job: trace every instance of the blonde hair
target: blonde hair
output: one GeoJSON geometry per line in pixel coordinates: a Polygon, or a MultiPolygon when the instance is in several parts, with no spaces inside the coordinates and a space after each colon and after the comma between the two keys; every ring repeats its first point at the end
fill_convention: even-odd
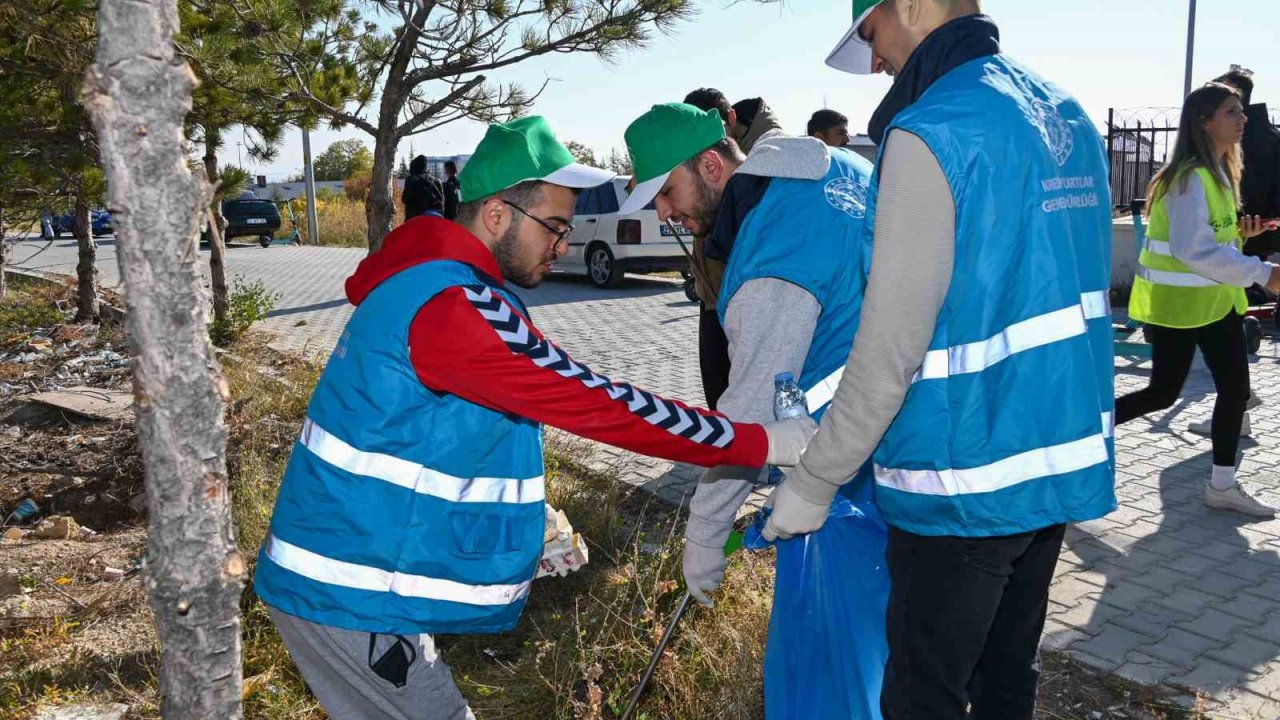
{"type": "Polygon", "coordinates": [[[1154,204],[1167,193],[1175,180],[1179,182],[1179,190],[1185,193],[1190,173],[1200,168],[1207,169],[1223,189],[1230,190],[1236,206],[1240,205],[1240,184],[1243,168],[1241,149],[1237,143],[1224,153],[1218,153],[1204,125],[1231,97],[1240,98],[1239,90],[1225,84],[1212,82],[1194,91],[1187,97],[1182,110],[1173,155],[1154,177],[1148,187],[1146,211],[1149,215],[1154,204]]]}

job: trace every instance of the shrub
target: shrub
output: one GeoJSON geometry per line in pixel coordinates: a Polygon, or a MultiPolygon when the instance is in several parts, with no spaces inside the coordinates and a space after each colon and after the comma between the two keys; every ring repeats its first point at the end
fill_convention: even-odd
{"type": "Polygon", "coordinates": [[[347,178],[344,182],[344,193],[347,199],[353,201],[364,202],[368,198],[372,182],[371,175],[364,173],[347,178]]]}
{"type": "Polygon", "coordinates": [[[265,318],[275,307],[281,295],[268,291],[264,283],[260,281],[245,283],[237,277],[233,282],[231,291],[228,298],[228,308],[226,317],[223,321],[215,320],[210,324],[210,337],[216,345],[225,346],[240,338],[256,322],[265,318]]]}

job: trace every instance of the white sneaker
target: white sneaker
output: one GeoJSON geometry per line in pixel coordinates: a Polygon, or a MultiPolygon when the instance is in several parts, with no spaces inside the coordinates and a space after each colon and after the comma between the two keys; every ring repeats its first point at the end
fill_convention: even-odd
{"type": "MultiPolygon", "coordinates": [[[[1197,421],[1193,422],[1188,425],[1188,430],[1193,433],[1205,436],[1211,435],[1211,418],[1203,421],[1197,421]]],[[[1243,417],[1240,433],[1240,437],[1246,437],[1251,435],[1251,429],[1250,416],[1246,413],[1243,417]]]]}
{"type": "Polygon", "coordinates": [[[1260,517],[1275,517],[1276,509],[1260,502],[1252,497],[1238,483],[1225,490],[1217,490],[1210,486],[1206,486],[1205,497],[1205,504],[1213,508],[1236,511],[1248,515],[1260,517]]]}

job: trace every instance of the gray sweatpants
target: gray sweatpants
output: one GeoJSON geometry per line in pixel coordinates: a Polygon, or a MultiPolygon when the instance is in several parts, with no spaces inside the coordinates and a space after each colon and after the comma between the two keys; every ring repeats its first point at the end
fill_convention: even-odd
{"type": "Polygon", "coordinates": [[[438,655],[433,638],[427,634],[400,636],[353,631],[310,622],[268,607],[271,618],[302,676],[327,713],[335,720],[476,720],[454,682],[449,669],[438,655]]]}

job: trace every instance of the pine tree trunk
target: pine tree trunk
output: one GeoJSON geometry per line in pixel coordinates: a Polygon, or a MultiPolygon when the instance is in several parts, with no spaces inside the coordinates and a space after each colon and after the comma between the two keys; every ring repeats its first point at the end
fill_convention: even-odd
{"type": "Polygon", "coordinates": [[[97,60],[87,73],[83,97],[97,131],[117,238],[128,316],[126,325],[134,352],[136,409],[149,506],[148,562],[144,578],[161,643],[160,712],[168,720],[241,719],[242,668],[238,603],[246,564],[237,549],[231,519],[225,459],[227,432],[223,419],[226,386],[219,376],[206,328],[206,310],[197,263],[196,239],[211,196],[205,177],[188,169],[183,148],[183,124],[196,80],[189,67],[174,55],[173,41],[179,25],[176,0],[99,0],[97,60]]]}
{"type": "Polygon", "coordinates": [[[98,307],[96,257],[96,244],[92,235],[91,214],[89,205],[85,197],[82,181],[77,188],[74,205],[74,214],[73,233],[77,241],[78,248],[77,277],[77,313],[74,319],[78,322],[90,322],[97,318],[99,311],[98,307]]]}
{"type": "MultiPolygon", "coordinates": [[[[214,323],[219,326],[225,324],[229,304],[224,259],[225,254],[224,223],[220,209],[220,200],[214,196],[208,211],[211,286],[214,315],[214,323]]],[[[206,153],[204,157],[205,170],[209,183],[216,186],[218,179],[217,149],[220,144],[220,134],[215,130],[206,128],[206,153]]]]}
{"type": "Polygon", "coordinates": [[[395,210],[393,198],[394,188],[393,176],[397,139],[393,123],[390,127],[382,129],[377,136],[373,153],[374,157],[369,195],[366,201],[367,237],[370,254],[380,249],[383,238],[392,230],[395,210]]]}

